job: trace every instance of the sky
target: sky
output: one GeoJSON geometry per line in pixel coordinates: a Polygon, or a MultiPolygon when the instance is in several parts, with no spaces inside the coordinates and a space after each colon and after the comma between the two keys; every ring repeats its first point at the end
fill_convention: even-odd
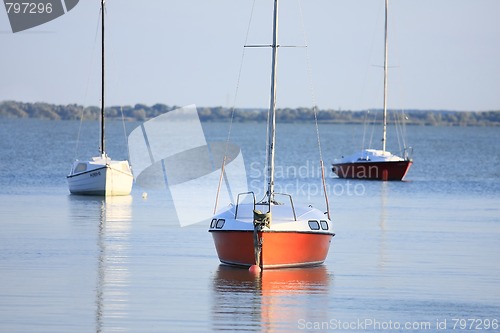
{"type": "MultiPolygon", "coordinates": [[[[268,107],[270,90],[271,51],[267,48],[243,48],[245,44],[270,44],[272,36],[272,0],[106,0],[106,105],[162,104],[183,106],[187,105],[262,108],[268,107]]],[[[403,109],[441,109],[463,111],[500,110],[500,0],[390,0],[389,5],[389,48],[388,107],[403,109]]],[[[383,107],[383,48],[384,0],[281,0],[279,13],[279,45],[300,47],[279,48],[277,100],[278,107],[310,107],[316,104],[320,109],[361,110],[383,107]]],[[[6,12],[0,6],[0,100],[65,104],[100,105],[100,65],[99,0],[80,0],[77,6],[59,18],[23,32],[12,33],[6,12]]]]}

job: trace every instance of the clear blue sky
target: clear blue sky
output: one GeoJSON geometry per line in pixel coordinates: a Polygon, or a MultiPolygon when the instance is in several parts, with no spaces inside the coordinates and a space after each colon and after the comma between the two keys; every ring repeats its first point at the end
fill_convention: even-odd
{"type": "MultiPolygon", "coordinates": [[[[231,106],[234,100],[237,81],[253,0],[107,0],[107,105],[146,104],[163,103],[171,105],[231,106]]],[[[390,5],[390,48],[389,107],[411,109],[500,110],[500,0],[391,0],[390,5]]],[[[308,44],[309,66],[304,48],[280,48],[278,77],[278,107],[311,106],[313,102],[308,75],[310,67],[315,103],[321,108],[356,110],[382,107],[382,72],[383,54],[383,0],[302,0],[301,5],[308,44]]],[[[96,33],[98,25],[99,0],[81,0],[75,8],[58,19],[24,32],[12,34],[4,8],[0,8],[0,100],[43,101],[51,103],[95,105],[99,104],[99,37],[96,33]]],[[[269,98],[270,51],[266,49],[250,49],[246,48],[236,107],[267,107],[269,98]]],[[[298,0],[281,0],[280,5],[280,45],[304,45],[304,40],[298,0]]],[[[256,0],[248,44],[270,44],[272,0],[256,0]]]]}

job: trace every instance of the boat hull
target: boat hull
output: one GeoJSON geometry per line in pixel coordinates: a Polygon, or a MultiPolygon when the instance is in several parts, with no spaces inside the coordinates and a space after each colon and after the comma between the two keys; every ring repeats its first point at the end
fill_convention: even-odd
{"type": "MultiPolygon", "coordinates": [[[[261,231],[257,233],[262,240],[261,261],[261,268],[268,268],[304,267],[322,264],[325,260],[328,252],[333,235],[332,233],[304,232],[261,231]]],[[[228,265],[243,266],[247,267],[256,264],[254,249],[253,231],[222,231],[210,230],[212,235],[218,256],[221,262],[228,265]]]]}
{"type": "Polygon", "coordinates": [[[334,163],[332,169],[335,174],[340,178],[351,179],[380,180],[387,181],[400,181],[404,178],[412,164],[412,160],[405,160],[401,161],[375,161],[343,163],[334,163]]]}
{"type": "Polygon", "coordinates": [[[106,165],[95,169],[67,176],[67,179],[70,193],[80,195],[114,196],[130,195],[133,181],[132,174],[121,170],[109,165],[106,165]]]}

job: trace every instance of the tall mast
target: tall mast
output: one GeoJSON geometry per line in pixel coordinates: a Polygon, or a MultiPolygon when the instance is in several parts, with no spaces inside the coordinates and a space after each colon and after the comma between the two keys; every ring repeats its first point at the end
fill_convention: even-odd
{"type": "Polygon", "coordinates": [[[101,74],[101,138],[100,151],[101,155],[105,155],[105,115],[104,117],[105,109],[105,87],[104,83],[105,73],[105,62],[104,64],[105,56],[104,58],[105,50],[105,43],[104,39],[105,33],[104,34],[105,29],[104,22],[104,12],[105,0],[101,0],[102,29],[101,44],[101,55],[102,59],[101,74]]]}
{"type": "Polygon", "coordinates": [[[271,85],[271,93],[269,115],[269,136],[268,140],[269,144],[268,155],[268,193],[267,193],[269,204],[269,208],[274,199],[274,175],[275,153],[275,127],[276,123],[275,119],[276,109],[276,83],[277,79],[276,74],[277,68],[278,42],[278,0],[274,0],[273,29],[272,58],[271,85]]]}
{"type": "Polygon", "coordinates": [[[384,58],[384,89],[383,112],[383,128],[382,149],[385,153],[386,149],[386,145],[387,125],[387,87],[388,65],[388,0],[385,0],[385,36],[384,41],[385,39],[384,58]]]}

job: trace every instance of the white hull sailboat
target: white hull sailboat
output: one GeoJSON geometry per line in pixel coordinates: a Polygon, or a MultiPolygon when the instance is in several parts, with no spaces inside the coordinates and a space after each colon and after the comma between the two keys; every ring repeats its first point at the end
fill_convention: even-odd
{"type": "MultiPolygon", "coordinates": [[[[238,194],[236,202],[216,212],[212,219],[209,227],[219,259],[224,264],[249,268],[254,272],[270,268],[301,267],[318,265],[323,263],[327,256],[332,238],[334,234],[329,214],[327,195],[325,190],[325,196],[327,207],[327,213],[311,206],[295,206],[291,195],[284,193],[278,193],[274,191],[275,177],[275,159],[276,81],[278,46],[278,0],[274,0],[273,31],[272,56],[271,91],[268,127],[266,193],[262,201],[257,202],[253,192],[242,193],[238,194]]],[[[324,171],[323,176],[323,185],[325,189],[324,171]]],[[[320,161],[322,171],[324,162],[320,161]]],[[[224,175],[224,163],[221,171],[224,175]]]]}
{"type": "Polygon", "coordinates": [[[69,185],[69,189],[72,194],[111,196],[129,195],[131,191],[133,179],[128,161],[115,161],[106,156],[104,157],[94,157],[89,161],[75,161],[71,170],[71,174],[66,177],[69,185]]]}
{"type": "Polygon", "coordinates": [[[403,157],[393,154],[386,150],[387,124],[387,88],[388,66],[388,0],[385,0],[385,38],[384,61],[384,90],[383,113],[383,124],[382,149],[366,149],[361,151],[334,161],[332,168],[339,178],[378,180],[388,181],[393,180],[402,180],[407,173],[412,163],[410,155],[411,149],[405,148],[403,157]]]}
{"type": "Polygon", "coordinates": [[[102,39],[101,44],[102,48],[101,85],[101,124],[100,147],[100,156],[94,157],[87,161],[75,161],[67,178],[70,193],[82,195],[98,195],[102,196],[125,195],[130,195],[133,182],[133,177],[128,160],[116,161],[112,160],[105,152],[105,116],[104,112],[105,108],[104,95],[104,17],[104,0],[101,0],[101,9],[102,39]]]}

